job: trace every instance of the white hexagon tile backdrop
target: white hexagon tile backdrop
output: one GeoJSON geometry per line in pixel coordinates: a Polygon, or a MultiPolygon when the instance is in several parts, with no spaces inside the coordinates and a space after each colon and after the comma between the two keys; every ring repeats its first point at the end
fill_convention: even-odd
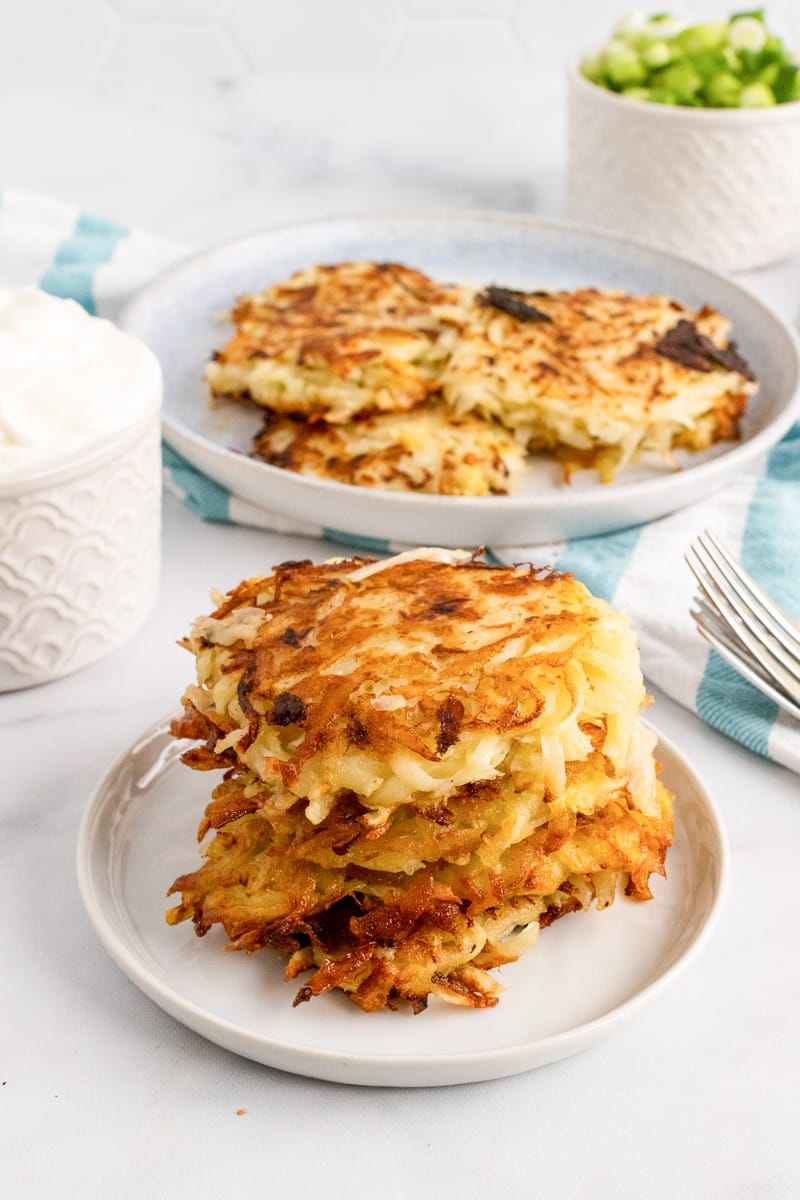
{"type": "MultiPolygon", "coordinates": [[[[191,244],[207,243],[251,229],[338,212],[440,207],[559,212],[562,207],[560,167],[563,163],[565,64],[604,38],[625,5],[618,0],[569,0],[557,6],[540,0],[191,0],[28,0],[14,11],[14,37],[0,41],[0,95],[13,120],[0,123],[0,151],[5,183],[55,195],[92,211],[191,244]]],[[[792,0],[771,0],[770,18],[789,40],[800,46],[800,7],[792,0]]],[[[710,16],[724,9],[717,0],[693,0],[682,9],[710,16]]]]}

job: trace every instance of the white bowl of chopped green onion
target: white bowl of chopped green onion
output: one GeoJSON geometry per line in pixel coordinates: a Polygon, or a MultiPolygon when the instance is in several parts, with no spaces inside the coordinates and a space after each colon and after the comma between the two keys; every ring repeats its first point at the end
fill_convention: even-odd
{"type": "Polygon", "coordinates": [[[650,18],[634,15],[618,23],[610,42],[570,70],[568,191],[570,214],[577,219],[653,241],[723,269],[749,269],[779,260],[800,246],[800,61],[769,28],[763,9],[693,25],[665,15],[650,18]]]}

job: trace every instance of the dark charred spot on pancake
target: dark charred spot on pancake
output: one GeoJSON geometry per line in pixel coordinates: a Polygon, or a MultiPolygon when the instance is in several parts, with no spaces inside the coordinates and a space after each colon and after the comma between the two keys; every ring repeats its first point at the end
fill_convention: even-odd
{"type": "Polygon", "coordinates": [[[708,353],[708,346],[712,344],[708,338],[701,334],[694,323],[686,319],[681,319],[678,323],[664,334],[655,344],[656,353],[688,368],[708,373],[714,365],[712,356],[708,353]]]}
{"type": "Polygon", "coordinates": [[[218,362],[222,360],[222,355],[220,351],[214,349],[210,356],[209,361],[214,362],[218,362]]]}
{"type": "Polygon", "coordinates": [[[248,659],[237,685],[237,695],[242,712],[248,721],[248,730],[239,741],[239,749],[243,750],[248,748],[256,738],[259,726],[259,714],[252,704],[249,697],[255,683],[256,671],[256,659],[248,659]]]}
{"type": "Polygon", "coordinates": [[[362,746],[368,743],[369,739],[368,731],[366,726],[357,716],[353,716],[348,727],[348,735],[351,743],[358,746],[362,746]]]}
{"type": "Polygon", "coordinates": [[[336,809],[336,818],[338,822],[350,822],[358,820],[367,811],[362,804],[356,793],[349,789],[344,789],[337,794],[336,809]]]}
{"type": "Polygon", "coordinates": [[[756,378],[746,361],[739,353],[735,342],[731,342],[724,348],[720,348],[709,338],[701,332],[693,322],[682,319],[656,342],[654,348],[657,353],[685,367],[708,373],[716,366],[739,373],[751,382],[756,378]]]}
{"type": "Polygon", "coordinates": [[[302,723],[307,715],[307,709],[303,700],[294,693],[286,691],[277,695],[273,703],[272,718],[273,723],[280,726],[302,723]]]}
{"type": "Polygon", "coordinates": [[[755,383],[755,376],[752,369],[744,358],[739,352],[736,341],[730,341],[724,349],[714,348],[714,358],[719,365],[729,370],[737,372],[750,381],[755,383]]]}
{"type": "Polygon", "coordinates": [[[278,564],[275,569],[278,570],[288,570],[294,568],[303,568],[312,566],[312,560],[308,559],[302,560],[286,560],[278,564]]]}
{"type": "Polygon", "coordinates": [[[271,929],[268,936],[263,940],[265,944],[287,953],[291,953],[308,944],[308,938],[297,930],[297,926],[290,922],[277,922],[271,929]]]}
{"type": "Polygon", "coordinates": [[[250,357],[253,359],[265,359],[270,357],[267,351],[259,348],[253,348],[250,353],[250,357]]]}
{"type": "Polygon", "coordinates": [[[462,607],[467,603],[466,597],[453,597],[443,596],[438,599],[432,601],[427,597],[417,597],[415,607],[400,613],[403,620],[411,622],[418,622],[435,621],[444,616],[449,616],[457,614],[462,620],[466,614],[462,607]]]}
{"type": "Polygon", "coordinates": [[[224,766],[234,768],[239,764],[234,751],[231,747],[221,754],[206,746],[199,746],[186,751],[181,757],[181,761],[193,769],[205,771],[210,770],[216,770],[224,766]]]}
{"type": "Polygon", "coordinates": [[[482,307],[494,307],[512,316],[516,319],[525,322],[541,322],[552,323],[551,317],[524,299],[524,293],[517,292],[494,285],[490,285],[476,297],[477,304],[482,307]]]}
{"type": "Polygon", "coordinates": [[[441,728],[437,739],[437,748],[440,754],[450,748],[458,739],[465,711],[463,703],[453,696],[448,696],[437,712],[437,719],[441,728]]]}
{"type": "Polygon", "coordinates": [[[293,647],[297,647],[310,631],[311,627],[309,626],[299,631],[295,630],[291,625],[281,634],[281,641],[285,644],[293,647]]]}
{"type": "Polygon", "coordinates": [[[346,855],[352,844],[357,840],[359,835],[357,831],[351,835],[351,837],[342,842],[335,845],[331,846],[332,853],[340,857],[346,855]]]}
{"type": "Polygon", "coordinates": [[[237,694],[240,706],[244,714],[249,717],[258,715],[250,702],[249,695],[253,688],[255,675],[255,659],[250,659],[246,664],[237,685],[237,694]]]}
{"type": "Polygon", "coordinates": [[[303,927],[308,935],[310,944],[326,951],[336,944],[347,950],[352,946],[352,939],[349,935],[349,920],[352,915],[359,915],[362,910],[358,905],[354,896],[345,896],[342,900],[333,902],[325,914],[313,914],[306,917],[303,922],[303,927]]]}
{"type": "Polygon", "coordinates": [[[539,917],[539,924],[540,928],[545,928],[549,926],[557,919],[571,912],[579,910],[581,907],[580,901],[574,897],[569,897],[565,903],[559,906],[550,908],[539,917]]]}
{"type": "Polygon", "coordinates": [[[438,615],[450,615],[456,612],[466,601],[466,597],[456,596],[451,597],[443,597],[431,603],[430,608],[431,613],[438,615]]]}
{"type": "Polygon", "coordinates": [[[440,826],[446,827],[452,825],[456,819],[454,814],[442,800],[424,807],[419,807],[420,815],[426,819],[440,826]]]}

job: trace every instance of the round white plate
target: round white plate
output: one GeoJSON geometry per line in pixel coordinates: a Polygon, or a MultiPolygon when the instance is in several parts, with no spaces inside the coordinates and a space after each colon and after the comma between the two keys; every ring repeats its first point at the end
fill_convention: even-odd
{"type": "Polygon", "coordinates": [[[609,234],[551,221],[497,213],[447,214],[329,220],[280,229],[232,242],[182,262],[140,293],[120,317],[123,327],[149,344],[160,359],[165,375],[164,433],[171,445],[202,471],[246,500],[297,520],[345,534],[409,543],[453,546],[522,545],[605,532],[656,518],[694,501],[735,478],[785,433],[798,410],[800,367],[797,339],[785,324],[753,296],[727,278],[671,254],[609,234]],[[239,294],[259,289],[313,263],[362,258],[399,261],[452,281],[526,288],[619,287],[635,293],[667,293],[695,307],[711,303],[733,322],[734,335],[760,380],[760,392],[749,404],[741,443],[725,443],[699,455],[679,454],[684,470],[673,471],[658,460],[628,467],[612,485],[602,485],[592,471],[577,472],[571,485],[564,485],[557,465],[542,455],[533,460],[519,494],[511,497],[452,497],[382,491],[304,477],[248,458],[253,436],[263,421],[258,408],[232,401],[210,408],[201,373],[212,351],[224,343],[232,329],[218,318],[239,294]]]}
{"type": "Polygon", "coordinates": [[[677,795],[675,841],[667,856],[668,880],[653,879],[654,901],[641,904],[619,898],[609,910],[568,915],[543,932],[536,947],[496,973],[506,988],[496,1009],[456,1009],[434,998],[425,1012],[415,1017],[409,1010],[365,1014],[338,992],[292,1008],[299,982],[284,982],[282,955],[268,951],[250,956],[222,951],[227,939],[217,927],[198,940],[190,923],[174,928],[165,924],[166,890],[176,876],[200,864],[194,835],[210,794],[209,775],[193,772],[177,760],[183,746],[169,737],[167,719],[154,726],[114,764],[94,794],[80,827],[77,862],[80,888],[89,917],[108,952],[142,991],[178,1020],[218,1044],[254,1060],[292,1072],[333,1081],[382,1086],[428,1086],[478,1081],[514,1074],[570,1055],[594,1043],[652,998],[700,951],[720,908],[727,869],[727,851],[720,819],[706,790],[686,760],[662,737],[658,750],[665,782],[677,795]]]}

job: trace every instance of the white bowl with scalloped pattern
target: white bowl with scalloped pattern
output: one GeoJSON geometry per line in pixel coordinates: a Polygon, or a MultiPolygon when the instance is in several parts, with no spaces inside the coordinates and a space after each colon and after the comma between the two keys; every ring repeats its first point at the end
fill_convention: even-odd
{"type": "Polygon", "coordinates": [[[800,247],[800,101],[762,109],[709,109],[668,106],[629,99],[588,81],[574,65],[569,72],[568,109],[568,202],[570,215],[577,220],[653,242],[722,271],[750,269],[780,260],[800,247]]]}
{"type": "Polygon", "coordinates": [[[47,682],[89,665],[133,634],[149,613],[157,593],[160,570],[161,467],[160,444],[161,376],[154,373],[150,395],[143,397],[143,413],[134,423],[92,444],[38,467],[23,479],[0,480],[0,693],[47,682]]]}

